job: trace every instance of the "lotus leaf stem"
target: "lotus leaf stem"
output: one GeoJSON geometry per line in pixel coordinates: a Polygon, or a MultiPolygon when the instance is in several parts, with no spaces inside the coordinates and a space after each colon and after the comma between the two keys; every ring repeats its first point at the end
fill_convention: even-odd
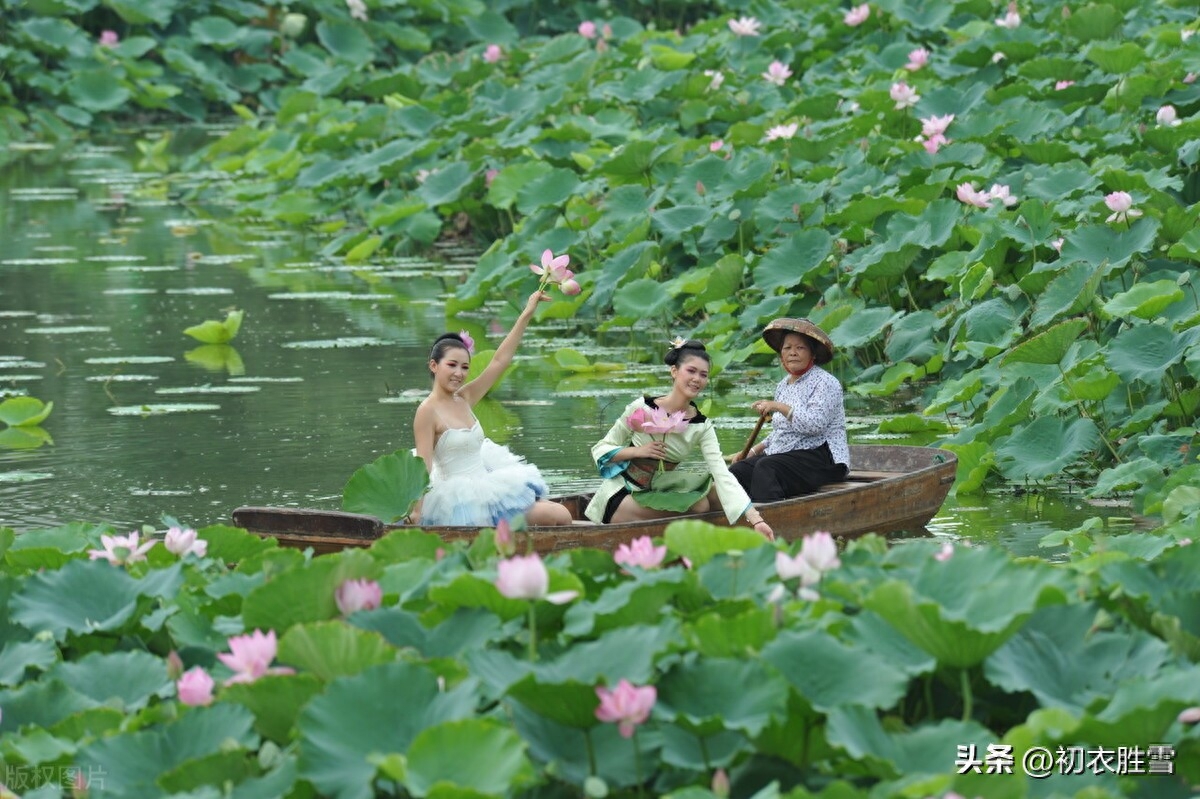
{"type": "Polygon", "coordinates": [[[1116,462],[1120,463],[1122,459],[1109,440],[1105,430],[1101,421],[1093,417],[1087,410],[1082,401],[1077,398],[1074,388],[1066,372],[1060,362],[1057,366],[1064,382],[1067,386],[1082,416],[1092,421],[1096,424],[1101,439],[1114,458],[1116,462]]]}
{"type": "MultiPolygon", "coordinates": [[[[635,729],[632,739],[634,748],[635,762],[635,775],[638,787],[638,793],[639,797],[644,796],[644,789],[642,773],[641,754],[640,750],[639,737],[635,729]]],[[[706,760],[706,768],[707,766],[707,758],[706,760]]]]}
{"type": "Polygon", "coordinates": [[[596,764],[594,746],[591,737],[591,729],[584,729],[585,748],[588,760],[589,776],[596,776],[596,764]]]}
{"type": "Polygon", "coordinates": [[[965,723],[971,719],[973,712],[973,697],[971,689],[969,671],[969,667],[963,667],[960,672],[960,682],[962,690],[963,702],[963,714],[962,719],[965,723]]]}
{"type": "Polygon", "coordinates": [[[528,659],[532,662],[537,660],[537,639],[536,616],[535,605],[533,601],[530,601],[528,614],[529,620],[529,634],[528,659]]]}

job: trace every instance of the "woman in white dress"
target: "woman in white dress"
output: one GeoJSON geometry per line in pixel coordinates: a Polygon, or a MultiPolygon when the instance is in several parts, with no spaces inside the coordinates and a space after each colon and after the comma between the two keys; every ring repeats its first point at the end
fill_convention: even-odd
{"type": "Polygon", "coordinates": [[[465,382],[471,356],[461,335],[444,334],[434,344],[429,362],[434,388],[417,409],[413,423],[416,451],[430,471],[430,487],[409,520],[428,526],[459,525],[486,527],[522,514],[530,525],[571,524],[570,512],[563,506],[543,498],[549,491],[537,468],[485,436],[472,410],[507,369],[539,302],[551,299],[543,290],[534,292],[511,329],[497,349],[490,363],[473,381],[465,382]]]}

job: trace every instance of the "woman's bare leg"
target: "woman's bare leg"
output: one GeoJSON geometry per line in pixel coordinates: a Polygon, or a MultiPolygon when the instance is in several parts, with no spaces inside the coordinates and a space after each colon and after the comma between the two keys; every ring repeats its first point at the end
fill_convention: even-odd
{"type": "MultiPolygon", "coordinates": [[[[632,496],[626,495],[611,518],[610,523],[622,523],[634,521],[660,519],[678,516],[683,514],[670,511],[662,511],[644,507],[636,502],[632,496]]],[[[707,497],[703,497],[688,509],[688,513],[703,513],[709,509],[709,501],[707,497]]]]}
{"type": "Polygon", "coordinates": [[[531,525],[545,526],[560,525],[568,525],[572,523],[572,518],[569,510],[564,505],[546,500],[537,500],[526,514],[527,523],[531,525]]]}

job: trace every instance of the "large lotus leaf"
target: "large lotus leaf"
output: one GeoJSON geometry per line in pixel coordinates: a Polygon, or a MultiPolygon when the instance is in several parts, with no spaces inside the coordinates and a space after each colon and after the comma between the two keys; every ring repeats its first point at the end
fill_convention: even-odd
{"type": "Polygon", "coordinates": [[[1168,306],[1185,298],[1184,290],[1173,280],[1160,280],[1158,281],[1137,283],[1130,290],[1117,294],[1103,306],[1103,310],[1109,315],[1122,318],[1135,317],[1148,320],[1158,317],[1168,306]]]}
{"type": "MultiPolygon", "coordinates": [[[[477,796],[510,795],[525,784],[533,782],[533,769],[525,753],[526,745],[515,730],[489,719],[465,719],[445,722],[422,731],[411,744],[406,763],[404,784],[413,795],[420,797],[428,796],[435,788],[456,787],[471,791],[477,796]]],[[[452,794],[439,791],[437,795],[449,799],[452,794]]]]}
{"type": "Polygon", "coordinates": [[[350,579],[377,578],[380,570],[380,565],[363,550],[350,549],[331,556],[309,562],[302,568],[294,569],[275,575],[267,582],[251,590],[243,600],[242,619],[246,630],[275,630],[280,636],[294,624],[332,619],[338,615],[335,592],[344,581],[350,579]]]}
{"type": "Polygon", "coordinates": [[[771,611],[765,608],[754,607],[735,614],[714,612],[705,614],[684,626],[684,632],[687,637],[689,649],[709,657],[750,657],[761,651],[763,647],[775,637],[776,633],[771,611]]]}
{"type": "Polygon", "coordinates": [[[25,396],[20,396],[7,399],[0,403],[0,422],[16,427],[38,425],[48,417],[53,408],[53,402],[45,403],[33,397],[25,396]]]}
{"type": "Polygon", "coordinates": [[[593,684],[570,680],[559,682],[541,682],[535,674],[530,673],[509,687],[508,695],[533,711],[560,724],[581,729],[591,728],[598,723],[595,714],[598,703],[598,698],[593,684]]]}
{"type": "Polygon", "coordinates": [[[130,98],[131,92],[107,70],[95,69],[78,71],[67,86],[72,100],[75,104],[89,111],[97,113],[111,111],[120,107],[130,98]]]}
{"type": "Polygon", "coordinates": [[[916,646],[898,630],[877,614],[867,611],[854,615],[845,631],[844,640],[847,645],[864,649],[879,656],[894,668],[912,677],[929,673],[937,667],[936,659],[916,646]]]}
{"type": "Polygon", "coordinates": [[[840,641],[827,633],[812,631],[800,632],[788,630],[782,633],[763,650],[762,658],[772,664],[809,704],[818,711],[827,712],[840,706],[855,704],[882,709],[893,707],[904,695],[910,677],[905,671],[897,669],[881,655],[858,644],[840,641]]]}
{"type": "Polygon", "coordinates": [[[1055,476],[1088,453],[1096,450],[1101,444],[1100,432],[1091,418],[1077,418],[1069,421],[1051,416],[1041,416],[1026,425],[1020,426],[1008,437],[996,445],[996,466],[1006,478],[1013,481],[1040,480],[1055,476]]]}
{"type": "Polygon", "coordinates": [[[658,281],[650,278],[641,278],[622,285],[615,293],[612,300],[614,310],[622,316],[643,320],[662,314],[671,304],[672,298],[664,285],[658,281]]]}
{"type": "Polygon", "coordinates": [[[855,311],[844,321],[837,325],[835,332],[827,330],[837,346],[849,349],[861,347],[882,337],[887,327],[900,318],[901,313],[887,308],[868,308],[855,311]]]}
{"type": "Polygon", "coordinates": [[[1123,741],[1135,740],[1160,742],[1166,739],[1166,733],[1175,724],[1178,714],[1186,708],[1200,704],[1200,665],[1190,664],[1182,667],[1160,671],[1151,677],[1131,677],[1117,685],[1111,700],[1098,713],[1084,716],[1075,734],[1076,738],[1096,746],[1117,747],[1123,741]]]}
{"type": "Polygon", "coordinates": [[[977,355],[989,355],[999,352],[1017,338],[1019,331],[1018,312],[1007,299],[998,297],[971,306],[959,319],[952,331],[952,340],[964,339],[955,346],[977,355]]]}
{"type": "Polygon", "coordinates": [[[440,691],[436,675],[423,666],[415,663],[395,662],[371,668],[355,676],[340,678],[332,682],[323,694],[312,699],[304,708],[297,723],[300,736],[299,770],[302,777],[313,783],[322,794],[344,799],[371,799],[375,794],[372,788],[378,757],[390,753],[405,753],[419,732],[430,726],[473,716],[477,700],[475,680],[467,680],[446,691],[440,691]]]}
{"type": "Polygon", "coordinates": [[[1038,329],[1061,317],[1068,316],[1086,311],[1090,307],[1102,277],[1102,271],[1086,263],[1077,263],[1069,266],[1051,281],[1039,295],[1029,322],[1032,328],[1038,329]]]}
{"type": "Polygon", "coordinates": [[[749,736],[757,736],[772,719],[781,719],[786,715],[787,687],[782,677],[759,660],[744,660],[706,658],[677,664],[658,683],[658,703],[655,707],[655,714],[666,720],[671,720],[699,734],[712,734],[727,729],[741,730],[749,736]]]}
{"type": "Polygon", "coordinates": [[[1125,265],[1134,255],[1148,251],[1158,233],[1159,223],[1151,218],[1141,218],[1128,229],[1118,229],[1105,225],[1081,226],[1067,236],[1060,255],[1064,261],[1083,261],[1095,267],[1105,267],[1101,270],[1106,274],[1117,268],[1125,265]]]}
{"type": "Polygon", "coordinates": [[[428,658],[457,657],[465,652],[486,647],[489,643],[504,636],[500,620],[493,614],[483,609],[461,608],[432,628],[425,625],[417,615],[396,607],[388,607],[353,615],[352,623],[361,628],[378,632],[392,645],[399,648],[410,647],[428,658]]]}
{"type": "Polygon", "coordinates": [[[469,184],[474,176],[471,166],[467,163],[459,161],[437,169],[428,176],[416,193],[432,208],[442,205],[452,203],[459,199],[463,191],[469,184]]]}
{"type": "Polygon", "coordinates": [[[764,292],[770,293],[779,288],[790,288],[807,279],[811,271],[819,267],[829,254],[833,244],[832,235],[820,228],[808,228],[799,233],[784,238],[780,245],[772,249],[763,256],[753,270],[755,286],[764,292]]]}
{"type": "MultiPolygon", "coordinates": [[[[990,548],[960,549],[945,562],[934,560],[931,552],[916,564],[909,580],[891,579],[877,586],[866,596],[863,605],[881,616],[919,647],[935,657],[942,665],[964,668],[978,664],[1011,637],[1037,608],[1067,601],[1066,576],[1050,567],[1031,564],[1015,565],[1006,553],[990,548]]],[[[916,557],[932,547],[911,547],[916,557]]]]}
{"type": "Polygon", "coordinates": [[[322,45],[337,58],[358,67],[362,67],[371,62],[375,55],[374,43],[360,25],[335,20],[325,19],[316,25],[316,34],[322,45]]]}
{"type": "Polygon", "coordinates": [[[36,425],[10,427],[0,430],[0,449],[35,449],[47,444],[53,445],[53,440],[48,431],[36,425]]]}
{"type": "Polygon", "coordinates": [[[12,618],[34,633],[47,631],[60,641],[69,633],[83,634],[119,629],[133,616],[139,595],[168,595],[178,591],[182,578],[178,565],[168,569],[154,571],[142,580],[135,580],[122,568],[101,560],[71,560],[60,569],[31,575],[10,603],[12,618]]]}
{"type": "Polygon", "coordinates": [[[1155,384],[1159,382],[1168,368],[1182,358],[1184,350],[1180,340],[1166,326],[1155,324],[1144,324],[1122,330],[1111,342],[1107,354],[1107,364],[1126,381],[1139,380],[1155,384]]]}
{"type": "Polygon", "coordinates": [[[877,776],[888,778],[904,775],[911,777],[923,774],[933,775],[946,774],[953,765],[953,758],[959,746],[976,745],[978,751],[986,752],[989,744],[995,743],[995,734],[975,722],[947,721],[896,732],[885,730],[875,711],[863,705],[846,704],[831,710],[828,716],[826,736],[831,745],[844,749],[851,758],[877,776]]]}
{"type": "Polygon", "coordinates": [[[680,205],[654,212],[653,216],[654,224],[666,233],[669,239],[677,239],[685,233],[698,229],[710,220],[713,212],[707,206],[689,205],[680,205]]]}
{"type": "Polygon", "coordinates": [[[164,0],[150,4],[143,3],[136,0],[103,0],[104,4],[118,14],[124,21],[133,25],[144,25],[152,23],[164,27],[169,24],[180,0],[164,0]]]}
{"type": "Polygon", "coordinates": [[[265,675],[252,682],[226,685],[219,689],[221,701],[230,701],[244,706],[254,714],[256,732],[284,746],[293,740],[297,717],[308,701],[324,689],[325,683],[314,674],[265,675]]]}
{"type": "Polygon", "coordinates": [[[575,170],[556,168],[538,175],[520,187],[517,194],[517,209],[522,214],[532,214],[542,208],[557,208],[566,203],[574,194],[581,184],[575,170]]]}
{"type": "MultiPolygon", "coordinates": [[[[556,770],[565,779],[579,786],[589,775],[596,774],[612,788],[637,782],[639,765],[635,761],[634,741],[621,737],[616,724],[601,724],[588,730],[563,725],[516,703],[511,709],[514,726],[527,745],[531,755],[539,762],[553,763],[556,770]]],[[[644,769],[651,763],[648,730],[644,729],[638,733],[644,769]]],[[[643,772],[641,776],[644,780],[648,774],[643,772]]]]}
{"type": "Polygon", "coordinates": [[[239,43],[246,29],[236,24],[228,18],[216,16],[206,16],[195,20],[190,24],[189,29],[192,39],[203,44],[214,45],[224,48],[233,47],[239,43]]]}
{"type": "Polygon", "coordinates": [[[1144,457],[1120,463],[1101,472],[1096,479],[1094,486],[1086,492],[1088,497],[1108,496],[1116,492],[1133,490],[1162,478],[1163,467],[1153,459],[1144,457]]]}
{"type": "Polygon", "coordinates": [[[380,634],[352,627],[339,621],[293,625],[279,641],[278,659],[328,681],[340,676],[356,674],[370,667],[395,660],[398,653],[380,634]]]}
{"type": "MultiPolygon", "coordinates": [[[[474,573],[460,573],[449,582],[432,586],[428,592],[429,599],[437,604],[443,612],[452,612],[461,608],[484,608],[505,621],[525,615],[530,604],[527,600],[507,598],[501,594],[492,580],[474,573]]],[[[550,590],[560,590],[557,586],[550,590]]],[[[554,576],[552,572],[552,585],[554,576]]]]}
{"type": "Polygon", "coordinates": [[[884,348],[885,353],[892,362],[903,362],[924,363],[937,354],[941,349],[936,335],[944,326],[944,321],[931,311],[917,311],[904,314],[893,320],[884,348]]]}
{"type": "Polygon", "coordinates": [[[207,707],[191,708],[182,714],[178,719],[154,728],[121,733],[94,741],[83,748],[76,756],[76,763],[84,774],[103,774],[103,794],[126,797],[162,797],[166,792],[158,781],[164,773],[191,761],[210,756],[222,751],[251,750],[257,748],[258,741],[252,730],[253,717],[248,710],[235,704],[220,703],[207,707]]]}
{"type": "Polygon", "coordinates": [[[245,374],[245,366],[240,354],[235,348],[227,344],[205,344],[183,353],[185,358],[189,363],[194,363],[208,371],[215,372],[226,372],[231,375],[238,376],[245,374]]]}
{"type": "Polygon", "coordinates": [[[76,661],[59,663],[47,674],[46,679],[57,679],[76,691],[97,701],[128,711],[134,711],[145,706],[151,697],[169,695],[172,691],[172,685],[167,673],[165,660],[143,651],[105,653],[94,652],[76,661]]]}
{"type": "Polygon", "coordinates": [[[4,709],[0,720],[0,733],[13,732],[25,726],[50,727],[75,714],[97,706],[97,702],[57,680],[40,680],[28,682],[12,690],[0,691],[0,708],[4,709]]]}
{"type": "Polygon", "coordinates": [[[0,685],[15,686],[25,682],[29,670],[43,671],[57,662],[59,654],[57,648],[51,641],[43,640],[24,641],[10,640],[0,649],[0,685]]]}
{"type": "Polygon", "coordinates": [[[731,599],[742,597],[775,579],[776,575],[775,559],[776,551],[772,546],[760,546],[747,551],[719,554],[694,570],[703,588],[713,597],[719,599],[731,599]]]}
{"type": "Polygon", "coordinates": [[[1162,641],[1139,630],[1093,631],[1099,608],[1090,604],[1043,607],[1039,609],[1022,629],[987,659],[983,670],[989,682],[1009,692],[1029,691],[1046,707],[1064,707],[1081,715],[1095,700],[1106,700],[1126,680],[1154,677],[1171,658],[1170,650],[1162,641]]]}
{"type": "Polygon", "coordinates": [[[343,491],[343,509],[350,512],[376,516],[386,523],[392,523],[408,514],[417,500],[422,496],[428,484],[428,471],[423,460],[405,448],[383,456],[354,472],[343,491]]]}
{"type": "Polygon", "coordinates": [[[237,335],[244,316],[244,310],[231,310],[224,321],[210,320],[187,328],[182,332],[206,344],[226,344],[237,335]]]}
{"type": "Polygon", "coordinates": [[[1002,364],[1015,363],[1059,364],[1078,337],[1088,326],[1087,319],[1070,319],[1062,322],[1030,338],[1026,339],[1011,349],[1003,358],[1002,364]]]}
{"type": "Polygon", "coordinates": [[[687,558],[695,566],[700,566],[712,559],[715,555],[747,551],[768,543],[762,535],[749,528],[739,527],[725,528],[703,522],[687,521],[679,521],[670,523],[665,532],[665,541],[671,554],[687,558]]]}
{"type": "Polygon", "coordinates": [[[661,617],[663,609],[672,598],[683,590],[688,574],[682,569],[665,569],[641,574],[634,580],[624,581],[606,589],[594,600],[586,599],[573,603],[564,616],[564,633],[574,636],[586,636],[618,627],[655,622],[661,617]]]}
{"type": "Polygon", "coordinates": [[[506,165],[495,177],[488,188],[487,202],[496,208],[505,209],[511,208],[518,198],[523,188],[533,182],[548,175],[554,171],[554,167],[542,161],[520,161],[506,165]]]}

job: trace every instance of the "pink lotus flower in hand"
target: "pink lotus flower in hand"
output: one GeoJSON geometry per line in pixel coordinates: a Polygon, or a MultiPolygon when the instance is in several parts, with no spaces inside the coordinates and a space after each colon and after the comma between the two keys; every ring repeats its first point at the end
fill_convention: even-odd
{"type": "Polygon", "coordinates": [[[206,555],[208,542],[197,538],[197,533],[194,529],[171,526],[167,531],[164,540],[164,545],[167,550],[176,555],[182,557],[190,553],[202,558],[206,555]]]}
{"type": "Polygon", "coordinates": [[[133,531],[127,536],[115,536],[101,535],[102,549],[88,550],[89,558],[93,560],[104,559],[114,565],[123,565],[146,560],[146,554],[157,542],[152,538],[139,546],[139,532],[133,531]]]}
{"type": "Polygon", "coordinates": [[[614,555],[614,561],[619,564],[627,566],[634,566],[645,569],[652,569],[660,566],[665,557],[667,550],[666,545],[655,546],[649,536],[642,536],[629,543],[619,545],[614,555]]]}
{"type": "Polygon", "coordinates": [[[647,420],[647,409],[643,406],[633,411],[626,419],[625,424],[631,431],[638,432],[644,432],[644,425],[647,420]]]}
{"type": "Polygon", "coordinates": [[[375,580],[361,579],[349,579],[342,582],[335,592],[335,600],[338,607],[343,616],[348,616],[355,612],[362,610],[369,610],[379,608],[382,602],[382,593],[380,585],[375,580]]]}
{"type": "Polygon", "coordinates": [[[483,56],[483,60],[487,63],[496,63],[501,60],[503,54],[502,49],[498,44],[489,44],[485,49],[483,56]]]}
{"type": "Polygon", "coordinates": [[[182,703],[189,706],[208,706],[213,700],[214,679],[201,667],[197,666],[184,673],[176,682],[177,696],[182,703]]]}
{"type": "Polygon", "coordinates": [[[1142,211],[1133,208],[1133,201],[1131,195],[1124,191],[1116,191],[1105,196],[1105,202],[1107,206],[1113,213],[1106,218],[1106,222],[1120,222],[1143,215],[1142,211]]]}
{"type": "Polygon", "coordinates": [[[267,674],[289,674],[294,673],[292,669],[284,667],[269,667],[276,655],[277,643],[275,632],[271,630],[266,635],[257,629],[251,634],[231,637],[228,642],[230,653],[218,653],[218,659],[236,673],[225,681],[226,685],[252,682],[267,674]]]}
{"type": "Polygon", "coordinates": [[[905,65],[905,69],[912,71],[916,71],[927,65],[930,53],[926,48],[918,48],[911,51],[908,55],[908,61],[905,65]]]}
{"type": "Polygon", "coordinates": [[[771,62],[766,72],[762,73],[762,77],[767,81],[777,86],[783,86],[793,73],[786,65],[781,62],[776,60],[771,62]]]}
{"type": "Polygon", "coordinates": [[[600,703],[595,712],[596,719],[608,723],[617,723],[620,735],[625,738],[633,737],[636,727],[647,720],[657,700],[657,691],[653,685],[637,687],[622,678],[613,690],[599,685],[595,690],[600,703]]]}
{"type": "Polygon", "coordinates": [[[844,14],[843,20],[846,25],[853,27],[860,25],[868,19],[870,14],[870,5],[865,3],[853,7],[844,14]]]}
{"type": "Polygon", "coordinates": [[[683,410],[670,413],[661,408],[654,408],[649,411],[649,419],[643,423],[642,428],[643,432],[651,434],[664,434],[685,432],[689,427],[683,410]]]}
{"type": "Polygon", "coordinates": [[[973,183],[965,183],[959,185],[956,189],[957,198],[962,202],[966,204],[981,208],[989,208],[991,198],[989,193],[975,190],[973,183]]]}
{"type": "Polygon", "coordinates": [[[511,599],[546,600],[554,604],[564,604],[579,596],[577,591],[564,591],[549,593],[549,574],[540,557],[536,553],[526,556],[518,556],[500,561],[498,565],[498,575],[494,585],[502,595],[511,599]]]}
{"type": "Polygon", "coordinates": [[[103,47],[110,48],[114,48],[118,46],[119,42],[119,36],[114,30],[103,30],[98,39],[98,44],[103,47]]]}
{"type": "Polygon", "coordinates": [[[470,356],[473,355],[475,351],[475,343],[473,339],[467,331],[463,330],[457,333],[462,340],[470,356]]]}
{"type": "Polygon", "coordinates": [[[560,288],[564,295],[571,296],[575,296],[581,293],[582,287],[574,278],[567,278],[560,283],[560,288]]]}
{"type": "Polygon", "coordinates": [[[728,27],[735,35],[742,36],[758,36],[760,31],[761,23],[759,20],[753,17],[741,17],[736,19],[732,19],[728,21],[728,27]]]}
{"type": "Polygon", "coordinates": [[[913,89],[904,82],[900,81],[892,85],[889,92],[891,98],[895,103],[895,109],[900,110],[910,107],[915,106],[920,99],[920,95],[913,89]]]}

